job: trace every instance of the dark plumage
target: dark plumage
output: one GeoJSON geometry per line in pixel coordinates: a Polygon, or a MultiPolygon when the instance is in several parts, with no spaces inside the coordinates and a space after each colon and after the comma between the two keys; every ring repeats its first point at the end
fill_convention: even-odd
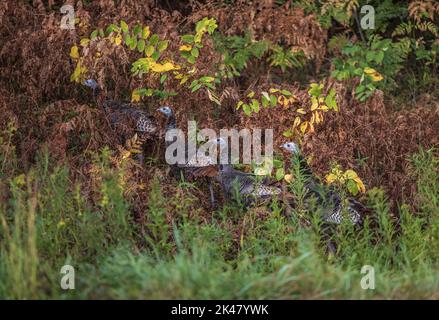
{"type": "Polygon", "coordinates": [[[319,206],[323,207],[323,221],[327,223],[337,224],[341,224],[345,217],[344,213],[345,211],[348,215],[350,222],[355,225],[361,223],[364,215],[368,210],[359,202],[353,198],[349,197],[343,201],[339,193],[331,186],[328,191],[325,192],[323,186],[318,183],[306,161],[302,156],[299,149],[295,143],[289,142],[282,145],[283,148],[291,153],[295,154],[299,159],[302,173],[306,176],[308,181],[305,185],[307,189],[306,197],[309,202],[311,198],[315,198],[319,206]]]}
{"type": "MultiPolygon", "coordinates": [[[[210,156],[205,155],[201,152],[197,152],[197,154],[190,158],[189,157],[188,145],[185,143],[185,163],[178,163],[172,166],[172,172],[178,179],[182,174],[185,178],[185,179],[190,181],[200,177],[211,177],[216,175],[217,171],[216,167],[217,159],[214,159],[210,156]]],[[[166,131],[177,129],[176,124],[176,119],[174,114],[171,108],[167,107],[162,107],[158,109],[167,117],[166,131]]],[[[206,142],[206,144],[211,144],[220,145],[225,143],[224,139],[219,138],[206,142]]],[[[169,147],[174,141],[167,141],[165,146],[169,147]]]]}
{"type": "Polygon", "coordinates": [[[270,186],[268,179],[258,180],[258,176],[233,169],[231,165],[225,164],[227,165],[220,165],[218,179],[227,195],[232,198],[239,198],[243,200],[244,204],[248,205],[261,200],[266,200],[272,198],[272,197],[281,193],[281,189],[274,186],[270,186]]]}
{"type": "Polygon", "coordinates": [[[113,129],[115,129],[119,136],[124,140],[135,133],[137,133],[140,139],[146,140],[158,131],[158,125],[154,116],[143,110],[131,107],[129,104],[122,103],[117,101],[106,99],[101,88],[99,86],[95,80],[90,79],[85,81],[85,85],[93,89],[93,92],[99,106],[102,107],[113,129]]]}
{"type": "MultiPolygon", "coordinates": [[[[171,173],[175,178],[179,179],[183,176],[185,180],[190,181],[201,179],[208,179],[211,202],[212,207],[215,207],[215,200],[211,178],[217,176],[218,172],[216,164],[218,160],[199,152],[191,158],[189,158],[188,144],[185,144],[184,155],[185,163],[178,163],[171,166],[171,173]]],[[[176,120],[173,110],[168,107],[162,107],[158,109],[167,117],[166,131],[177,129],[176,120]]],[[[208,144],[221,145],[226,142],[220,138],[205,142],[208,144]]],[[[168,148],[175,141],[170,141],[166,140],[166,147],[168,148]]]]}

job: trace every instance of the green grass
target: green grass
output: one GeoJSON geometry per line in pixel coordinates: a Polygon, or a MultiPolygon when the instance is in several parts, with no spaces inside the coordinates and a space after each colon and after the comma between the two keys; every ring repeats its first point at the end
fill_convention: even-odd
{"type": "Polygon", "coordinates": [[[183,183],[180,187],[186,195],[164,196],[158,176],[152,180],[146,221],[143,226],[133,221],[129,203],[124,199],[119,170],[111,168],[108,162],[108,152],[104,150],[95,160],[99,182],[91,197],[80,184],[72,185],[68,167],[51,168],[49,156],[41,154],[35,166],[25,174],[2,172],[2,184],[0,190],[7,201],[0,204],[0,297],[10,299],[52,298],[71,299],[103,298],[126,299],[180,298],[185,299],[266,299],[357,298],[361,299],[388,298],[439,298],[439,194],[438,159],[433,156],[433,151],[422,151],[408,159],[412,168],[412,178],[417,181],[418,191],[414,196],[417,202],[417,211],[411,213],[407,205],[400,206],[400,223],[390,218],[388,201],[382,189],[369,190],[367,199],[374,212],[372,217],[360,231],[347,224],[335,231],[334,240],[339,246],[336,254],[327,256],[318,217],[319,208],[309,211],[300,203],[303,193],[303,181],[299,176],[291,187],[299,204],[289,216],[281,212],[280,205],[275,203],[262,214],[259,210],[252,209],[244,211],[233,203],[211,214],[210,219],[201,219],[190,208],[197,200],[191,193],[192,185],[183,183]],[[75,267],[75,290],[60,289],[60,269],[65,263],[75,267]],[[374,266],[376,279],[374,290],[363,290],[360,285],[363,265],[374,266]],[[172,213],[172,222],[168,223],[166,206],[170,202],[177,210],[172,213]],[[302,216],[311,217],[312,226],[304,226],[302,216]]]}

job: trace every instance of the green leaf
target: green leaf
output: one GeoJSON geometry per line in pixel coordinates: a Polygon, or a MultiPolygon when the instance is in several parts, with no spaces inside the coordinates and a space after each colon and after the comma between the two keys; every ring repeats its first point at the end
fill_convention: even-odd
{"type": "Polygon", "coordinates": [[[152,54],[151,58],[155,61],[156,61],[158,60],[160,56],[160,52],[156,51],[152,54]]]}
{"type": "Polygon", "coordinates": [[[131,37],[131,42],[129,46],[131,50],[132,50],[136,49],[137,45],[137,39],[133,37],[131,37]]]}
{"type": "Polygon", "coordinates": [[[129,28],[126,22],[122,20],[121,21],[120,23],[122,31],[125,33],[127,33],[129,30],[129,28]]]}
{"type": "Polygon", "coordinates": [[[189,63],[194,64],[196,62],[196,58],[195,57],[191,55],[191,56],[188,57],[187,60],[189,63]]]}
{"type": "Polygon", "coordinates": [[[283,132],[283,136],[287,137],[288,138],[292,136],[293,135],[293,131],[292,133],[291,129],[288,130],[283,132]]]}
{"type": "Polygon", "coordinates": [[[270,102],[269,98],[268,100],[267,97],[264,95],[261,96],[261,101],[264,108],[267,108],[269,106],[270,102]]]}
{"type": "Polygon", "coordinates": [[[150,45],[154,46],[158,43],[159,39],[159,36],[157,34],[153,34],[150,38],[149,41],[150,45]]]}
{"type": "Polygon", "coordinates": [[[336,95],[336,91],[332,88],[328,94],[325,98],[325,103],[329,108],[335,110],[333,111],[338,111],[338,107],[335,96],[336,95]]]}
{"type": "Polygon", "coordinates": [[[209,83],[214,81],[216,79],[213,77],[208,76],[204,76],[200,78],[199,81],[202,82],[207,82],[209,83]]]}
{"type": "Polygon", "coordinates": [[[133,34],[135,37],[141,33],[142,29],[141,25],[137,24],[133,30],[133,34]]]}
{"type": "Polygon", "coordinates": [[[252,102],[251,104],[252,108],[255,113],[258,113],[260,109],[260,105],[258,101],[259,100],[253,99],[252,98],[252,102]]]}
{"type": "Polygon", "coordinates": [[[243,104],[242,107],[244,112],[247,116],[251,116],[252,111],[250,106],[247,104],[243,104]]]}
{"type": "Polygon", "coordinates": [[[145,53],[147,57],[151,57],[154,52],[154,46],[150,45],[148,45],[147,47],[146,45],[145,52],[145,53]]]}
{"type": "Polygon", "coordinates": [[[118,32],[119,30],[119,28],[114,24],[110,24],[106,29],[105,33],[106,35],[107,36],[111,34],[113,32],[118,32]]]}
{"type": "Polygon", "coordinates": [[[167,74],[163,74],[160,78],[160,83],[163,84],[166,80],[168,76],[167,74]]]}
{"type": "Polygon", "coordinates": [[[308,92],[311,96],[317,97],[321,96],[323,88],[323,84],[312,83],[310,86],[311,87],[308,92]]]}
{"type": "Polygon", "coordinates": [[[92,40],[96,38],[97,38],[98,34],[98,30],[94,30],[91,34],[90,39],[92,40]]]}
{"type": "Polygon", "coordinates": [[[142,40],[139,40],[137,44],[137,48],[139,52],[143,52],[145,48],[145,40],[141,39],[142,40]]]}
{"type": "Polygon", "coordinates": [[[277,159],[273,159],[273,165],[275,168],[279,168],[283,167],[283,161],[277,159]]]}
{"type": "Polygon", "coordinates": [[[193,47],[191,51],[191,55],[196,58],[199,56],[199,49],[195,47],[193,47]]]}
{"type": "Polygon", "coordinates": [[[170,40],[165,40],[158,42],[157,49],[159,52],[163,52],[168,47],[169,41],[170,40]]]}
{"type": "Polygon", "coordinates": [[[372,62],[375,58],[375,52],[373,51],[367,51],[366,56],[367,63],[368,62],[372,62]]]}
{"type": "Polygon", "coordinates": [[[381,51],[375,56],[375,59],[376,63],[381,64],[384,58],[384,53],[385,52],[381,51]]]}
{"type": "Polygon", "coordinates": [[[200,83],[199,83],[192,88],[192,92],[194,92],[201,88],[202,84],[200,83]]]}
{"type": "Polygon", "coordinates": [[[284,168],[278,168],[276,171],[275,177],[277,181],[278,181],[282,180],[285,175],[285,173],[284,168]]]}
{"type": "Polygon", "coordinates": [[[182,42],[188,43],[190,44],[194,43],[194,36],[192,35],[183,35],[181,38],[182,42]]]}
{"type": "Polygon", "coordinates": [[[277,104],[277,97],[274,95],[270,95],[270,103],[271,107],[275,107],[277,104]]]}
{"type": "Polygon", "coordinates": [[[356,195],[357,195],[359,191],[358,188],[358,187],[355,181],[353,180],[348,180],[347,185],[346,185],[348,190],[351,194],[355,196],[356,195]]]}
{"type": "Polygon", "coordinates": [[[142,31],[142,38],[146,40],[148,37],[150,33],[150,30],[148,26],[145,26],[142,31]]]}

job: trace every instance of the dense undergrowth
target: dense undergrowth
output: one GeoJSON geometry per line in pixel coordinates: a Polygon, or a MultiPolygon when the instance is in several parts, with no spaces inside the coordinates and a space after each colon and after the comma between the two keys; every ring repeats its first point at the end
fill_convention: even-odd
{"type": "MultiPolygon", "coordinates": [[[[269,211],[256,208],[244,212],[235,206],[226,206],[206,218],[191,208],[195,199],[192,185],[179,185],[188,198],[182,202],[178,195],[164,195],[158,175],[152,179],[148,207],[148,222],[141,225],[133,221],[129,203],[123,197],[123,187],[118,179],[120,171],[109,168],[107,154],[103,153],[96,163],[102,169],[98,192],[101,200],[93,207],[81,193],[81,185],[70,185],[66,166],[49,168],[50,158],[45,154],[40,155],[37,164],[25,175],[19,175],[9,181],[8,191],[10,195],[7,204],[2,204],[0,217],[2,234],[0,261],[0,296],[10,298],[214,298],[221,299],[252,298],[438,298],[439,280],[437,269],[439,261],[438,176],[437,168],[438,160],[431,151],[420,151],[410,159],[412,174],[420,188],[415,196],[419,201],[419,211],[413,212],[406,206],[402,206],[400,220],[397,224],[389,215],[389,204],[383,192],[377,188],[368,192],[368,205],[374,209],[375,216],[369,218],[361,230],[355,229],[350,224],[342,225],[333,237],[339,246],[337,254],[328,256],[322,243],[319,209],[304,211],[293,210],[290,215],[282,214],[279,203],[273,203],[269,211]],[[65,263],[75,266],[76,290],[60,290],[60,269],[65,263]],[[364,264],[375,267],[376,282],[374,290],[362,290],[360,283],[364,264]],[[299,213],[311,218],[312,225],[306,227],[301,223],[299,213]],[[171,213],[166,209],[166,201],[178,206],[171,213]],[[172,214],[171,223],[166,222],[168,214],[172,214]]],[[[298,195],[302,192],[301,174],[298,170],[292,187],[298,195]]]]}
{"type": "Polygon", "coordinates": [[[65,1],[75,6],[78,19],[75,31],[60,30],[60,1],[3,1],[0,5],[1,40],[0,61],[0,298],[204,298],[288,298],[439,298],[439,164],[438,7],[435,1],[296,1],[165,1],[65,1]],[[267,206],[245,209],[221,199],[221,208],[211,211],[203,183],[179,182],[169,176],[162,141],[146,145],[146,157],[142,167],[129,156],[130,150],[119,142],[90,96],[78,83],[84,76],[98,79],[108,96],[136,102],[138,107],[153,110],[160,104],[170,104],[175,110],[179,126],[185,128],[186,120],[196,119],[202,128],[274,128],[276,145],[289,140],[298,140],[312,169],[322,181],[335,165],[356,171],[368,190],[359,198],[373,210],[361,229],[343,224],[332,233],[338,249],[334,255],[326,252],[325,232],[319,218],[322,208],[307,208],[301,205],[304,178],[293,161],[275,150],[286,171],[295,178],[287,185],[299,204],[287,211],[281,199],[267,206]],[[375,30],[359,30],[359,8],[367,3],[376,8],[375,30]],[[76,290],[61,290],[61,266],[68,264],[75,267],[76,290]],[[364,265],[375,267],[375,290],[363,290],[360,284],[364,265]],[[327,103],[329,111],[316,115],[314,105],[324,110],[327,103]],[[134,67],[144,54],[153,60],[142,60],[134,67]]]}

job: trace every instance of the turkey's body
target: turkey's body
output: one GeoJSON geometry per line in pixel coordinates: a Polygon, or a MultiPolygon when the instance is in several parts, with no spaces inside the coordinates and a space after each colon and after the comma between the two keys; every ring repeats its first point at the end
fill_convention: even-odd
{"type": "Polygon", "coordinates": [[[107,101],[109,100],[103,102],[103,107],[111,125],[122,139],[126,139],[127,137],[137,133],[140,138],[146,140],[155,133],[158,131],[158,125],[156,119],[147,112],[143,110],[130,107],[128,104],[124,104],[114,101],[107,101]]]}
{"type": "Polygon", "coordinates": [[[356,225],[362,223],[362,214],[367,210],[364,206],[353,198],[349,197],[342,199],[341,195],[332,186],[326,192],[323,187],[316,179],[313,175],[311,170],[306,161],[301,155],[297,155],[299,158],[300,170],[307,180],[305,184],[306,191],[305,196],[306,202],[310,203],[314,197],[318,206],[323,208],[323,214],[322,218],[323,222],[333,224],[341,224],[347,216],[352,224],[356,225]]]}
{"type": "MultiPolygon", "coordinates": [[[[178,179],[182,176],[186,179],[185,180],[191,181],[201,177],[211,177],[216,176],[218,171],[216,168],[216,159],[215,159],[200,152],[198,152],[190,158],[190,156],[187,143],[185,144],[184,155],[184,163],[177,163],[171,166],[171,170],[172,174],[178,179]]],[[[167,131],[176,129],[176,120],[174,114],[170,114],[168,118],[168,122],[166,128],[167,131]]],[[[176,141],[167,141],[166,146],[168,147],[176,141]]]]}
{"type": "Polygon", "coordinates": [[[218,179],[228,197],[235,198],[239,197],[243,200],[245,205],[249,205],[255,202],[263,200],[271,199],[272,197],[281,193],[281,189],[274,186],[268,185],[268,180],[266,179],[259,181],[255,175],[243,172],[233,169],[231,165],[221,165],[220,171],[218,179]]]}
{"type": "Polygon", "coordinates": [[[310,201],[312,197],[316,198],[318,205],[323,208],[323,216],[322,218],[325,223],[340,224],[347,218],[354,225],[360,224],[362,221],[362,215],[367,209],[359,202],[353,198],[349,197],[343,200],[339,193],[338,193],[332,187],[326,192],[318,188],[315,182],[307,184],[307,189],[306,198],[310,201]]]}

